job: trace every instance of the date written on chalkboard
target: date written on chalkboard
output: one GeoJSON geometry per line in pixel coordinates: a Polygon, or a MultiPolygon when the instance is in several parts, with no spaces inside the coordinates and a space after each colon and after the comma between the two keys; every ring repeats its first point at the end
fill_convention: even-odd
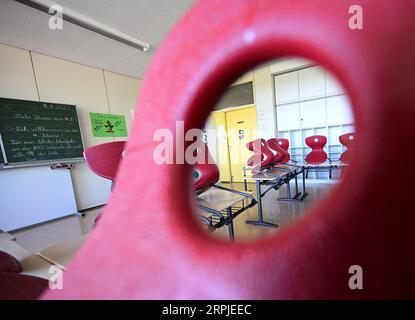
{"type": "Polygon", "coordinates": [[[9,99],[0,99],[0,131],[9,164],[10,163],[59,159],[65,159],[82,158],[83,146],[76,109],[74,105],[68,105],[9,99]]]}

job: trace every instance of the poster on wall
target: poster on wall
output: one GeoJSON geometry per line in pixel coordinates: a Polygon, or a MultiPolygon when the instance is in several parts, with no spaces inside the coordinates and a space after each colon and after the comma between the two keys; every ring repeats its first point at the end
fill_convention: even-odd
{"type": "Polygon", "coordinates": [[[128,133],[125,119],[125,115],[104,114],[100,113],[90,113],[90,118],[92,131],[94,137],[127,137],[128,133]]]}

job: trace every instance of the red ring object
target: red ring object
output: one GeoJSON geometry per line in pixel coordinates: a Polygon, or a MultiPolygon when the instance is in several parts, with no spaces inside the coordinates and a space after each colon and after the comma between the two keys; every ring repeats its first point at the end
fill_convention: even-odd
{"type": "Polygon", "coordinates": [[[198,2],[184,17],[169,35],[153,60],[145,77],[125,158],[121,165],[119,179],[102,219],[64,274],[64,290],[47,291],[43,298],[139,298],[152,299],[195,298],[206,299],[351,298],[355,299],[382,298],[415,298],[415,257],[413,253],[415,217],[412,182],[415,178],[414,170],[404,170],[395,160],[395,150],[401,150],[401,159],[412,159],[413,153],[415,110],[415,91],[412,86],[415,63],[414,19],[415,1],[359,0],[363,10],[364,30],[352,30],[348,27],[349,9],[357,1],[307,0],[288,1],[264,0],[247,1],[233,0],[207,0],[198,2]],[[183,120],[186,128],[202,127],[214,103],[231,83],[246,71],[266,61],[286,55],[296,55],[311,59],[329,69],[345,86],[354,107],[358,136],[352,165],[339,184],[303,218],[291,226],[280,230],[275,236],[252,243],[235,244],[213,239],[198,227],[198,221],[193,216],[191,167],[187,165],[157,165],[153,160],[153,133],[160,128],[167,128],[174,132],[176,121],[183,120]],[[363,289],[350,290],[348,283],[352,264],[363,268],[363,289]],[[405,174],[399,182],[400,188],[393,188],[400,173],[405,174]],[[390,174],[390,168],[395,165],[397,174],[390,174]]]}

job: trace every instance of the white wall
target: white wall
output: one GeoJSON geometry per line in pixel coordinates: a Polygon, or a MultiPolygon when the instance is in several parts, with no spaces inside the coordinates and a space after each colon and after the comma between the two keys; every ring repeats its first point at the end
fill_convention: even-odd
{"type": "MultiPolygon", "coordinates": [[[[89,112],[111,113],[125,115],[128,127],[131,123],[132,110],[135,105],[140,86],[141,80],[91,67],[0,44],[0,97],[53,102],[77,105],[84,145],[85,148],[93,145],[115,140],[111,138],[99,138],[93,137],[90,125],[89,112]]],[[[80,210],[104,204],[110,192],[110,181],[98,177],[89,170],[84,163],[79,163],[72,171],[72,175],[78,209],[80,210]]],[[[14,170],[27,170],[23,168],[14,170]]]]}
{"type": "Polygon", "coordinates": [[[254,70],[253,75],[254,83],[254,99],[256,108],[257,116],[257,127],[259,131],[259,136],[266,139],[272,138],[276,136],[275,121],[275,110],[273,104],[273,91],[272,84],[271,67],[267,66],[259,69],[254,70]]]}

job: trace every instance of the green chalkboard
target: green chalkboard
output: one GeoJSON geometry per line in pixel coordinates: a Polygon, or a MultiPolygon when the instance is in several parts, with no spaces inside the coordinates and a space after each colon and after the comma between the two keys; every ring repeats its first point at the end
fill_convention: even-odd
{"type": "Polygon", "coordinates": [[[0,132],[8,164],[21,163],[25,163],[54,160],[69,160],[83,157],[83,144],[76,110],[76,106],[72,105],[0,98],[0,132]]]}
{"type": "Polygon", "coordinates": [[[0,165],[4,164],[4,160],[1,148],[0,150],[0,165]]]}

